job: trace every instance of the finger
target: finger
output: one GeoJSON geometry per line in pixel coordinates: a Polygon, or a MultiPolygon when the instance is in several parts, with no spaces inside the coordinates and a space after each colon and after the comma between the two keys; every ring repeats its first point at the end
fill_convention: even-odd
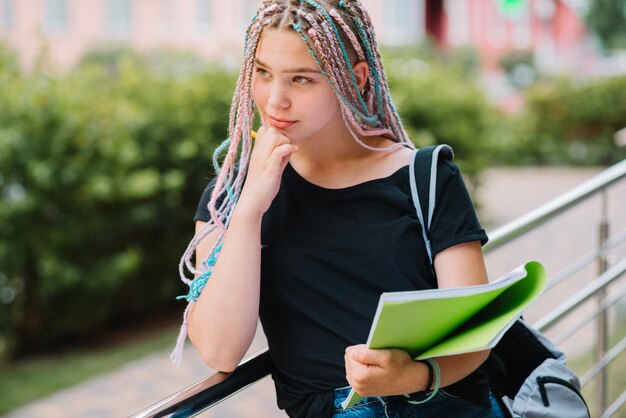
{"type": "Polygon", "coordinates": [[[281,171],[285,169],[286,165],[288,164],[290,160],[292,155],[297,152],[299,148],[296,146],[292,146],[296,149],[288,155],[284,157],[283,157],[281,165],[281,171]]]}
{"type": "Polygon", "coordinates": [[[291,140],[287,137],[273,128],[274,127],[270,127],[265,130],[262,135],[258,135],[255,145],[258,149],[257,153],[261,156],[265,155],[265,158],[270,158],[270,156],[276,148],[282,145],[289,144],[291,143],[291,140]]]}
{"type": "Polygon", "coordinates": [[[276,163],[279,167],[284,168],[284,167],[293,153],[294,153],[298,150],[297,146],[289,144],[285,144],[279,146],[275,148],[270,156],[269,161],[271,164],[276,163]]]}
{"type": "Polygon", "coordinates": [[[352,355],[353,359],[363,364],[376,365],[384,365],[388,363],[389,356],[387,350],[373,350],[368,348],[364,346],[360,346],[353,350],[352,355]]]}
{"type": "Polygon", "coordinates": [[[256,146],[267,141],[268,132],[268,128],[267,128],[263,125],[258,129],[256,138],[255,143],[256,146]]]}
{"type": "Polygon", "coordinates": [[[345,367],[347,375],[350,375],[351,373],[351,361],[350,357],[346,354],[345,353],[344,358],[345,367]]]}
{"type": "Polygon", "coordinates": [[[275,137],[274,140],[274,146],[276,147],[285,144],[291,144],[291,139],[285,135],[283,133],[272,127],[268,129],[272,130],[275,137]]]}

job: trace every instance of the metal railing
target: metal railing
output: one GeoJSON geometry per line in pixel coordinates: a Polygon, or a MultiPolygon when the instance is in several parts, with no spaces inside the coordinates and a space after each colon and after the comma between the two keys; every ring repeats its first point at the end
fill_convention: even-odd
{"type": "MultiPolygon", "coordinates": [[[[626,401],[626,389],[611,404],[607,406],[607,366],[626,349],[626,337],[612,347],[608,347],[608,327],[607,310],[621,300],[625,293],[624,289],[608,298],[606,288],[626,277],[626,257],[622,258],[610,268],[606,259],[607,252],[626,240],[626,231],[609,239],[607,215],[607,188],[626,177],[626,159],[568,192],[490,233],[490,241],[483,249],[488,253],[535,229],[589,198],[602,193],[602,217],[599,227],[599,247],[593,253],[578,259],[563,271],[555,275],[550,286],[565,280],[595,261],[599,262],[599,275],[585,287],[548,313],[533,326],[544,332],[592,298],[598,298],[598,310],[581,318],[571,327],[554,338],[557,344],[568,338],[584,324],[596,319],[598,327],[596,362],[580,376],[583,387],[598,376],[598,401],[593,416],[608,418],[619,411],[626,401]]],[[[270,374],[272,365],[267,347],[244,360],[233,373],[217,372],[198,382],[135,414],[132,418],[183,417],[195,416],[241,391],[270,374]]]]}

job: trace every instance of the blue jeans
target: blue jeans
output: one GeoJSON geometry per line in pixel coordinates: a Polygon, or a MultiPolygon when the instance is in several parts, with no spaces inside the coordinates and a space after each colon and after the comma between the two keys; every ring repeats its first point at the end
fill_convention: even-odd
{"type": "Polygon", "coordinates": [[[349,393],[350,387],[335,389],[332,418],[372,418],[376,417],[395,418],[425,418],[429,417],[464,418],[504,418],[504,414],[494,396],[490,391],[491,406],[490,408],[470,402],[464,399],[448,393],[444,390],[440,389],[432,399],[422,404],[409,404],[404,396],[367,397],[358,402],[355,406],[344,411],[341,405],[349,393]]]}

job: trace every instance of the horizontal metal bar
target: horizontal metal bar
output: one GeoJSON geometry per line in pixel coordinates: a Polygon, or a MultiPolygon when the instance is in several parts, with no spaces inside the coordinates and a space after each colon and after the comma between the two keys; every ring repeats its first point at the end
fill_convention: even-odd
{"type": "Polygon", "coordinates": [[[626,403],[626,390],[621,393],[621,394],[602,414],[600,418],[609,418],[619,411],[622,406],[626,403]]]}
{"type": "Polygon", "coordinates": [[[601,360],[596,363],[580,378],[581,386],[584,386],[592,380],[598,373],[604,369],[618,356],[626,349],[626,337],[624,337],[603,356],[601,360]]]}
{"type": "Polygon", "coordinates": [[[589,254],[581,258],[576,262],[572,264],[563,270],[551,277],[549,282],[546,287],[546,291],[551,289],[587,266],[593,262],[598,259],[602,252],[600,249],[596,249],[596,250],[589,254]]]}
{"type": "Polygon", "coordinates": [[[602,253],[608,251],[626,240],[626,231],[624,231],[620,234],[612,237],[606,241],[604,247],[595,250],[559,272],[550,278],[550,282],[546,285],[546,291],[551,289],[581,270],[591,263],[599,258],[602,253]]]}
{"type": "MultiPolygon", "coordinates": [[[[218,372],[194,384],[135,414],[132,418],[163,417],[183,417],[194,416],[235,394],[268,375],[271,371],[272,365],[269,353],[266,348],[260,352],[248,358],[238,366],[236,370],[230,374],[218,372]]],[[[484,248],[485,252],[489,252],[518,237],[553,218],[578,203],[588,198],[626,176],[626,159],[604,171],[578,187],[531,212],[501,227],[490,233],[490,241],[484,248]]]]}
{"type": "Polygon", "coordinates": [[[614,235],[607,240],[606,245],[606,249],[610,249],[620,244],[625,241],[626,241],[626,231],[623,231],[622,233],[618,235],[614,235]]]}
{"type": "Polygon", "coordinates": [[[610,268],[605,272],[571,297],[566,301],[545,315],[538,321],[534,325],[537,329],[543,332],[552,326],[562,318],[568,314],[579,305],[593,296],[599,291],[618,279],[626,270],[626,256],[615,265],[610,268]]]}
{"type": "Polygon", "coordinates": [[[234,372],[230,373],[216,372],[204,379],[174,394],[135,414],[130,418],[192,417],[225,400],[265,377],[271,372],[272,362],[267,347],[243,360],[234,372]]]}
{"type": "Polygon", "coordinates": [[[557,346],[558,346],[564,341],[571,336],[577,332],[586,324],[598,316],[602,312],[607,310],[620,301],[626,294],[626,287],[620,294],[616,295],[611,295],[613,298],[603,301],[599,309],[583,317],[575,323],[573,324],[565,331],[552,338],[552,342],[557,346]]]}
{"type": "Polygon", "coordinates": [[[492,251],[510,241],[526,233],[569,209],[570,208],[592,196],[626,176],[626,160],[623,160],[593,177],[579,186],[532,211],[497,229],[489,234],[490,240],[483,248],[486,253],[492,251]]]}

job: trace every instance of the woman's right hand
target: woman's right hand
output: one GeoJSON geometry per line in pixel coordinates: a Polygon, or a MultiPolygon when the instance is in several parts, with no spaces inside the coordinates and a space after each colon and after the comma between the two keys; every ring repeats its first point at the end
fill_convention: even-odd
{"type": "Polygon", "coordinates": [[[283,172],[293,153],[297,152],[298,147],[292,144],[290,139],[273,127],[267,128],[262,126],[257,133],[250,159],[247,176],[237,207],[238,211],[244,211],[261,216],[268,210],[279,189],[283,172]]]}

